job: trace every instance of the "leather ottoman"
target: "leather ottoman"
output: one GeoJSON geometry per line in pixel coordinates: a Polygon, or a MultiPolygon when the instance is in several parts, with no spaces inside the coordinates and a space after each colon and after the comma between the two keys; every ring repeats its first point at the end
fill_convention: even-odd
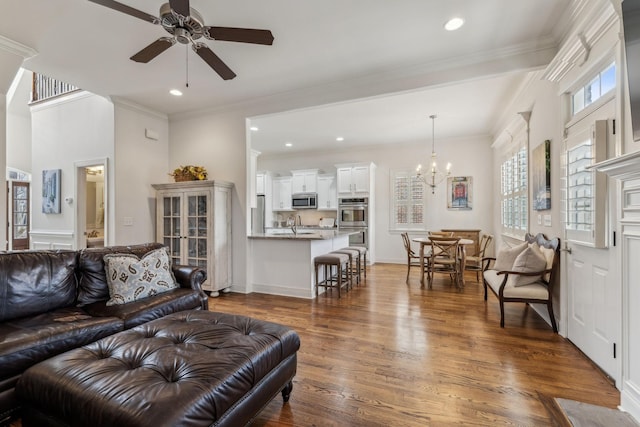
{"type": "Polygon", "coordinates": [[[17,395],[25,406],[22,417],[22,426],[180,426],[239,426],[248,424],[272,398],[281,392],[286,403],[292,388],[292,379],[296,372],[297,357],[300,341],[296,332],[284,326],[243,316],[203,311],[186,311],[169,315],[46,360],[26,370],[16,386],[17,395]]]}

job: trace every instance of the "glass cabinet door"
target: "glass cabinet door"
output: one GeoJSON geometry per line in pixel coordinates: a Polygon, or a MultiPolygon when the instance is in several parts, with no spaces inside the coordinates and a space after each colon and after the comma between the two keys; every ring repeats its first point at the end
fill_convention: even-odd
{"type": "Polygon", "coordinates": [[[187,225],[187,264],[201,267],[206,270],[207,264],[207,259],[208,219],[208,198],[206,194],[190,194],[186,196],[187,204],[187,213],[186,217],[187,225]]]}
{"type": "Polygon", "coordinates": [[[181,244],[182,237],[181,218],[181,207],[182,199],[181,195],[165,195],[162,199],[162,236],[163,242],[169,249],[173,264],[181,264],[182,251],[181,244]]]}

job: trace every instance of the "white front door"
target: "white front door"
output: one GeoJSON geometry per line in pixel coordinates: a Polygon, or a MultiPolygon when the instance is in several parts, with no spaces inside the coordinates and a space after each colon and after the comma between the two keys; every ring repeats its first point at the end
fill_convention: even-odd
{"type": "Polygon", "coordinates": [[[621,346],[621,285],[619,273],[616,269],[615,256],[617,249],[614,245],[613,231],[616,201],[615,191],[607,191],[607,177],[582,169],[585,162],[595,163],[605,158],[596,158],[596,148],[600,143],[600,157],[606,156],[607,142],[613,143],[612,127],[615,110],[613,101],[610,101],[567,129],[565,152],[567,181],[566,197],[565,250],[564,269],[566,277],[568,310],[567,327],[568,338],[597,365],[619,384],[621,376],[620,362],[621,346]],[[594,134],[599,129],[604,139],[594,134]]]}

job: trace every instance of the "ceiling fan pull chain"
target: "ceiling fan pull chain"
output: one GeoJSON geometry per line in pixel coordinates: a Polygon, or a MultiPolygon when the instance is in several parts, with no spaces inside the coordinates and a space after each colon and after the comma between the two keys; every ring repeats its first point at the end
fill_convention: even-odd
{"type": "Polygon", "coordinates": [[[185,45],[185,49],[186,65],[186,88],[190,87],[189,86],[189,73],[188,60],[188,56],[189,50],[188,45],[185,45]]]}

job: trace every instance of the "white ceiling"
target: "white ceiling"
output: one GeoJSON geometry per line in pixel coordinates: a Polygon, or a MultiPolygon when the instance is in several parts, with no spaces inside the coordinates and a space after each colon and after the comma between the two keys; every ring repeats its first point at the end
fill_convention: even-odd
{"type": "MultiPolygon", "coordinates": [[[[261,130],[253,134],[253,145],[262,151],[279,150],[287,139],[302,148],[306,144],[333,143],[338,134],[354,142],[372,143],[415,140],[430,134],[429,114],[439,114],[436,124],[440,137],[488,135],[508,94],[527,71],[543,66],[549,58],[540,52],[556,47],[563,35],[558,25],[572,0],[334,0],[312,1],[288,0],[191,0],[191,7],[199,11],[207,25],[270,29],[275,39],[271,46],[205,40],[207,44],[238,76],[225,82],[186,46],[177,44],[147,64],[135,63],[128,58],[156,39],[168,34],[161,27],[85,0],[24,0],[3,2],[3,19],[0,36],[35,50],[38,54],[24,61],[24,67],[76,85],[97,94],[123,99],[171,116],[204,109],[212,109],[311,91],[332,93],[325,102],[339,102],[335,108],[305,109],[286,117],[275,115],[254,118],[261,130]],[[457,32],[445,32],[442,25],[452,16],[462,16],[467,23],[457,32]],[[170,88],[180,88],[185,94],[178,98],[168,94],[170,88]],[[354,98],[367,98],[366,102],[347,101],[354,98]],[[185,89],[187,62],[189,87],[185,89]]],[[[157,16],[162,0],[121,0],[125,4],[157,16]]],[[[1,55],[0,77],[6,67],[1,55]]]]}

